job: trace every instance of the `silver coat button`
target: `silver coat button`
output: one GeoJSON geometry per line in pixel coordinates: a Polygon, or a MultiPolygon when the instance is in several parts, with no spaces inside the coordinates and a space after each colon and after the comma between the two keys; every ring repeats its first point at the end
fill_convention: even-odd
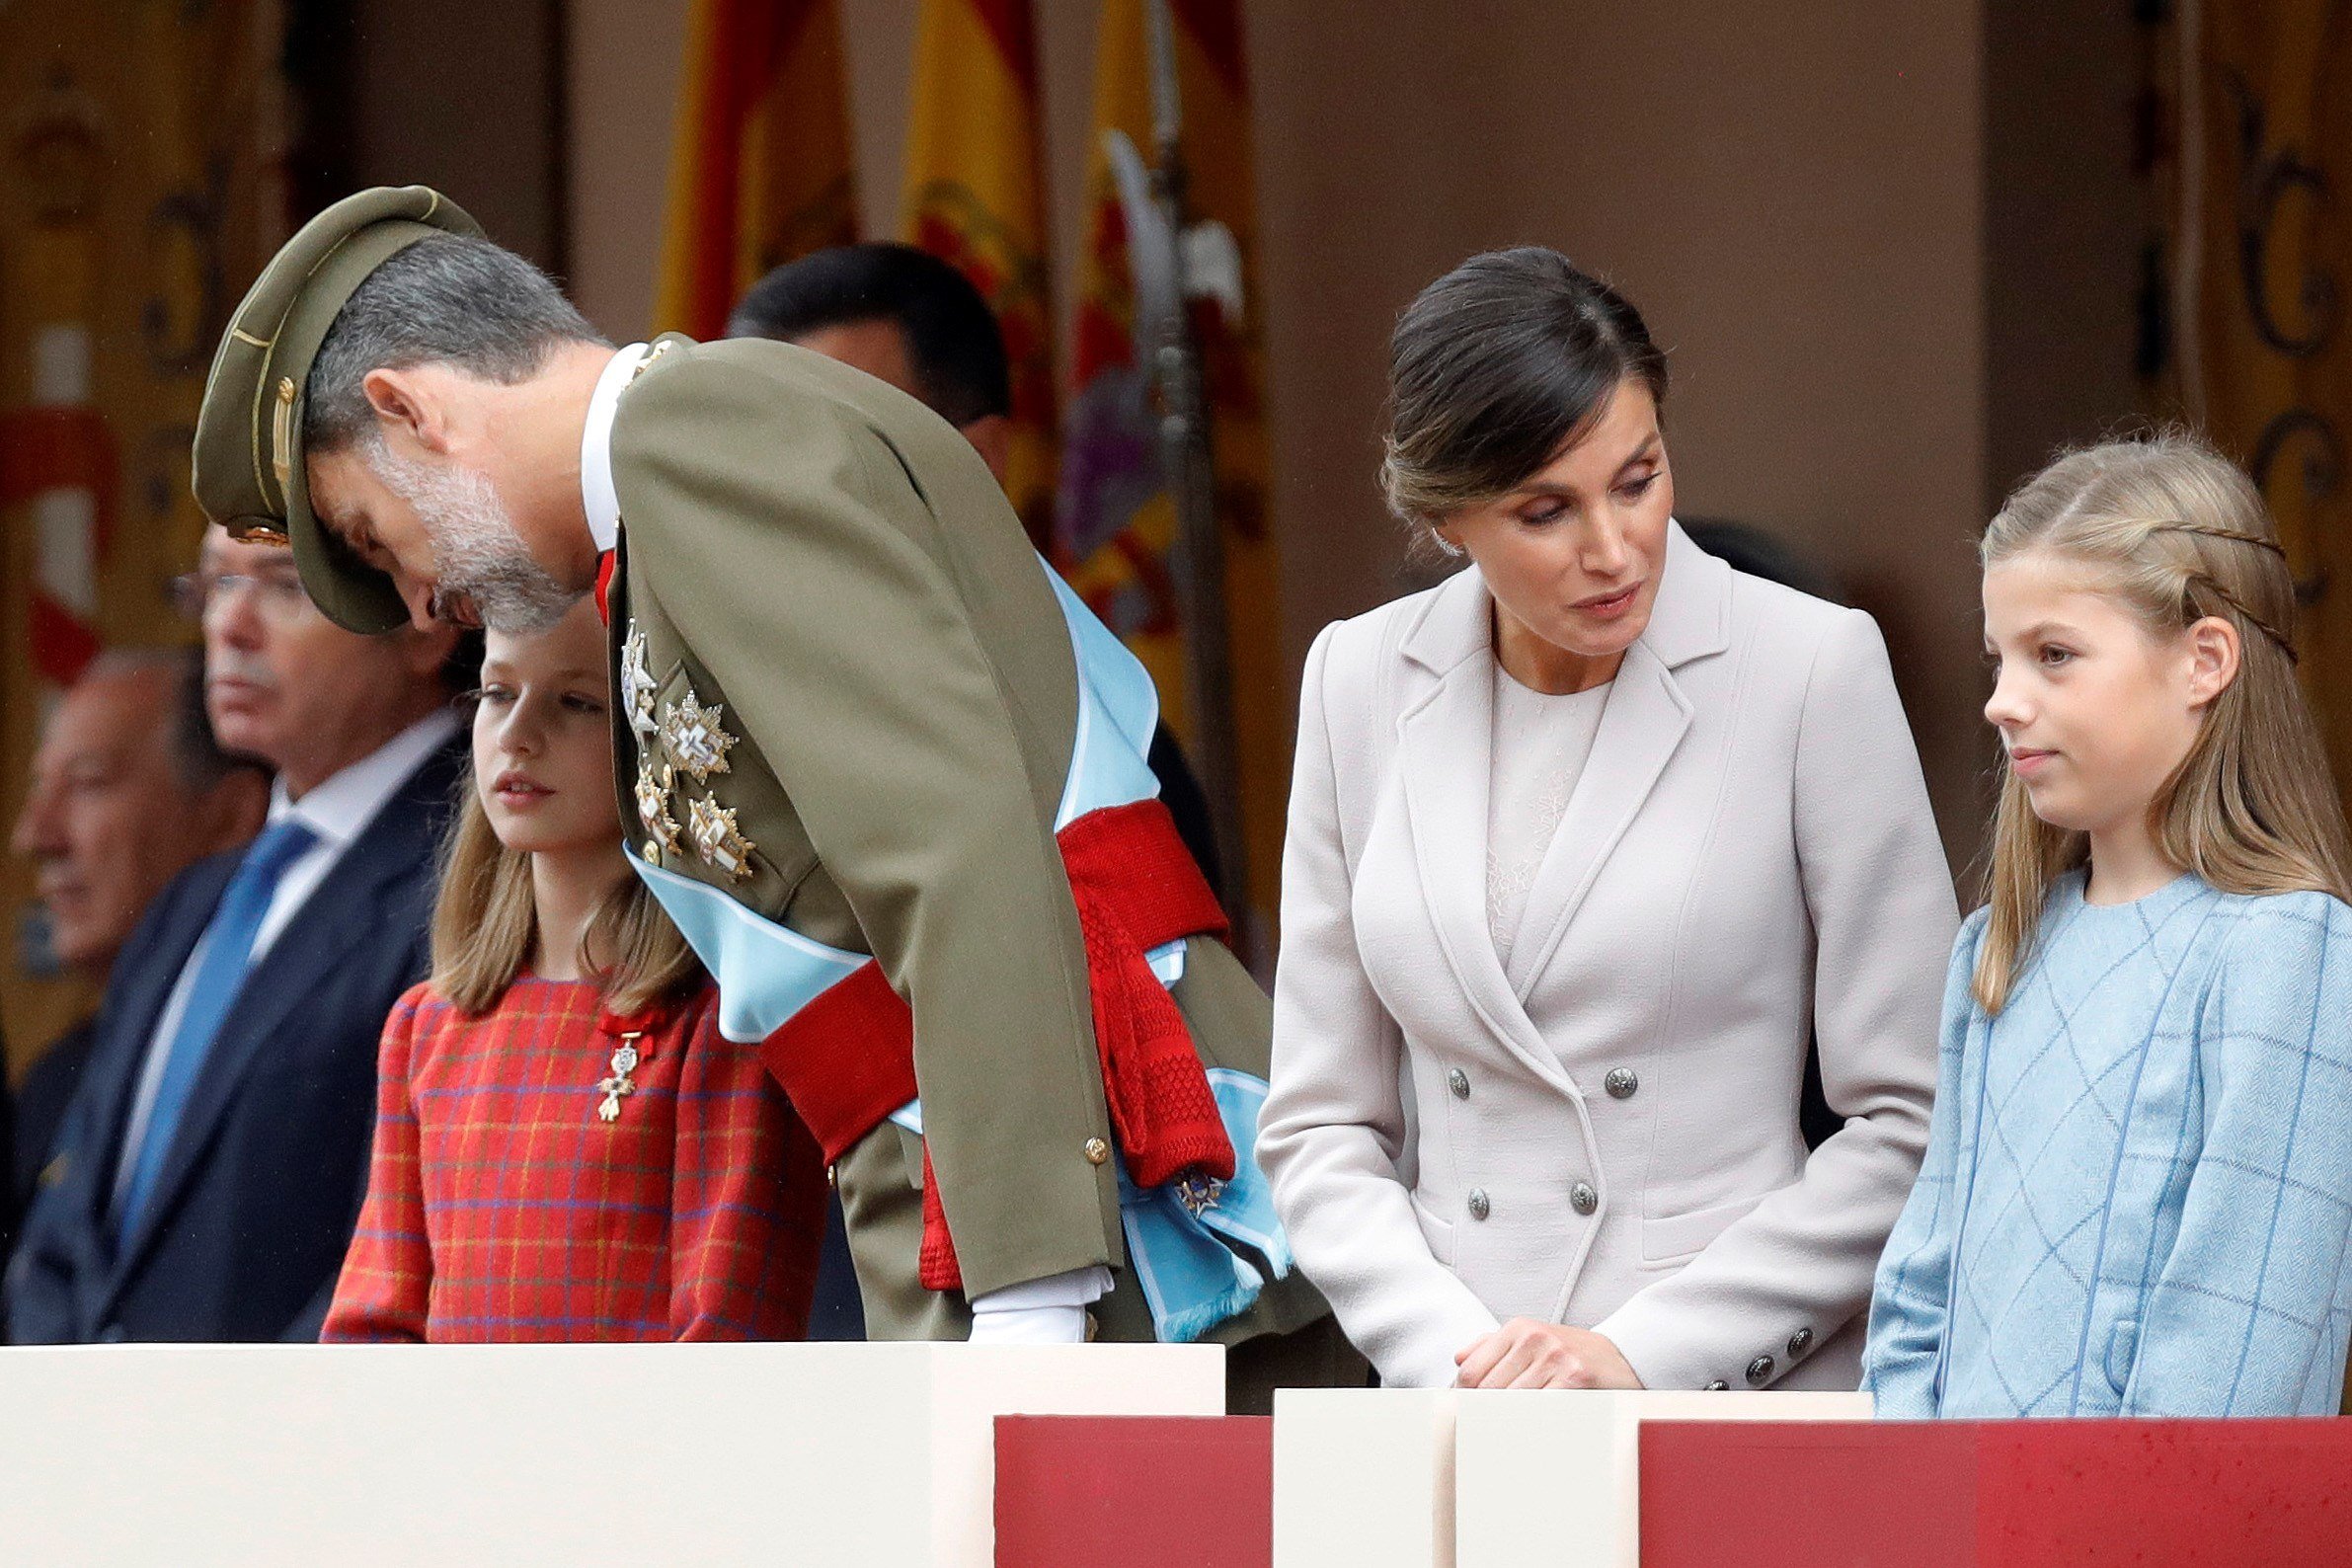
{"type": "Polygon", "coordinates": [[[1727,1381],[1721,1379],[1717,1379],[1704,1384],[1704,1391],[1728,1391],[1729,1385],[1727,1381]]]}
{"type": "Polygon", "coordinates": [[[1580,1215],[1590,1215],[1597,1209],[1599,1200],[1597,1191],[1589,1182],[1578,1181],[1572,1188],[1569,1197],[1572,1208],[1580,1215]]]}
{"type": "Polygon", "coordinates": [[[1759,1355],[1746,1369],[1746,1380],[1753,1386],[1762,1387],[1771,1376],[1776,1364],[1770,1355],[1759,1355]]]}
{"type": "Polygon", "coordinates": [[[1466,1100],[1470,1093],[1470,1084],[1468,1076],[1463,1069],[1457,1067],[1450,1070],[1448,1077],[1449,1088],[1456,1099],[1466,1100]]]}
{"type": "Polygon", "coordinates": [[[1632,1098],[1639,1086],[1638,1074],[1632,1069],[1627,1067],[1617,1067],[1609,1071],[1605,1077],[1605,1089],[1610,1097],[1620,1100],[1632,1098]]]}
{"type": "Polygon", "coordinates": [[[1467,1196],[1468,1211],[1474,1219],[1482,1221],[1488,1218],[1491,1212],[1491,1205],[1488,1196],[1483,1189],[1473,1188],[1467,1196]]]}
{"type": "Polygon", "coordinates": [[[1813,1331],[1808,1327],[1802,1327],[1789,1338],[1786,1348],[1788,1355],[1792,1361],[1803,1356],[1813,1343],[1814,1337],[1813,1331]]]}

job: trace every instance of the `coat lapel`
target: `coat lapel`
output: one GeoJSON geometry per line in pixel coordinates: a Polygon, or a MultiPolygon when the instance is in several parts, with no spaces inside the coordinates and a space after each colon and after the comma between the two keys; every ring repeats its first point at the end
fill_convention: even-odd
{"type": "Polygon", "coordinates": [[[1567,1088],[1565,1075],[1542,1044],[1508,981],[1492,936],[1487,909],[1487,843],[1494,680],[1488,595],[1475,570],[1462,572],[1435,595],[1421,623],[1404,639],[1403,652],[1437,677],[1429,692],[1410,702],[1398,720],[1405,802],[1419,880],[1440,945],[1465,998],[1496,1039],[1546,1080],[1567,1088]]]}
{"type": "Polygon", "coordinates": [[[431,843],[428,822],[452,778],[452,752],[435,753],[386,805],[342,856],[249,973],[200,1067],[139,1224],[118,1260],[117,1282],[127,1278],[164,1221],[172,1215],[179,1190],[188,1182],[244,1080],[281,1027],[313,990],[330,978],[345,955],[372,937],[379,939],[383,885],[416,866],[421,847],[431,843]]]}
{"type": "Polygon", "coordinates": [[[110,1211],[126,1120],[157,1025],[181,975],[210,919],[241,856],[225,852],[191,870],[179,890],[169,927],[159,932],[155,950],[137,967],[119,966],[110,983],[121,985],[119,1008],[109,1021],[100,1056],[89,1066],[95,1115],[90,1125],[93,1142],[73,1155],[86,1163],[84,1194],[95,1233],[111,1234],[110,1211]]]}
{"type": "Polygon", "coordinates": [[[1670,522],[1665,570],[1649,627],[1628,651],[1613,683],[1587,764],[1537,874],[1507,975],[1515,999],[1525,1000],[1555,953],[1604,866],[1638,815],[1691,726],[1693,709],[1674,674],[1675,667],[1728,648],[1730,569],[1692,544],[1678,523],[1670,522]]]}

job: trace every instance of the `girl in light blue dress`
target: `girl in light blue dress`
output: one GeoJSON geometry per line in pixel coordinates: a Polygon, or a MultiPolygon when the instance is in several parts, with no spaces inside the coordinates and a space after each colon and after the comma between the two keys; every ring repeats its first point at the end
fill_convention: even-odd
{"type": "Polygon", "coordinates": [[[1938,1091],[1924,1164],[1876,1274],[1863,1372],[1880,1417],[2333,1415],[2343,1397],[2352,1288],[2352,932],[2345,831],[2326,758],[2294,675],[2294,582],[2258,494],[2242,473],[2191,438],[2167,436],[2072,452],[2018,489],[1982,541],[1987,653],[1999,671],[1987,712],[2007,751],[1985,906],[1964,925],[1946,982],[1938,1091]]]}

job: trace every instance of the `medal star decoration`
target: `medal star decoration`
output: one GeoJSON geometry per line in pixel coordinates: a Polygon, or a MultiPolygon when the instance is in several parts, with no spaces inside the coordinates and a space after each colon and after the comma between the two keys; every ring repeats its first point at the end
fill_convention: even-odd
{"type": "Polygon", "coordinates": [[[700,858],[728,874],[731,880],[743,880],[751,874],[750,858],[755,846],[740,833],[735,810],[719,806],[714,799],[703,797],[688,801],[687,834],[700,858]]]}
{"type": "Polygon", "coordinates": [[[658,776],[653,758],[641,755],[635,794],[636,805],[649,841],[665,853],[674,853],[678,847],[679,826],[669,813],[673,774],[668,764],[661,764],[658,776]]]}
{"type": "Polygon", "coordinates": [[[624,642],[621,673],[624,708],[632,730],[642,737],[653,737],[659,728],[655,715],[655,684],[649,667],[646,634],[632,623],[624,642]]]}
{"type": "Polygon", "coordinates": [[[729,772],[727,753],[739,741],[723,728],[724,705],[703,706],[690,689],[679,702],[668,706],[662,723],[662,740],[670,756],[699,783],[706,783],[711,774],[729,772]]]}
{"type": "Polygon", "coordinates": [[[1197,1169],[1188,1171],[1171,1185],[1173,1194],[1196,1220],[1208,1210],[1216,1207],[1221,1201],[1224,1185],[1221,1181],[1197,1169]]]}

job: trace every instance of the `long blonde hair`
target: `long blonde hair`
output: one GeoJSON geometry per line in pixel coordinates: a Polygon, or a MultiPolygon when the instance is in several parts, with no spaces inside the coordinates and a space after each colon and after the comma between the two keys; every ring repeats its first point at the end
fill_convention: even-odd
{"type": "MultiPolygon", "coordinates": [[[[2194,436],[2168,431],[2145,439],[2110,442],[2067,453],[2017,489],[1984,534],[1979,556],[1985,569],[2027,552],[2052,555],[2082,567],[2156,637],[2172,637],[2206,616],[2227,618],[2237,630],[2241,647],[2237,674],[2208,707],[2189,752],[2153,803],[2156,841],[2164,857],[2226,894],[2258,895],[2310,890],[2348,897],[2346,830],[2325,751],[2294,672],[2295,586],[2267,510],[2247,476],[2194,436]]],[[[2024,784],[2004,765],[1984,891],[1992,908],[1973,978],[1973,994],[1987,1012],[1999,1012],[2032,950],[2051,884],[2087,860],[2087,836],[2044,823],[2034,814],[2024,784]]]]}
{"type": "MultiPolygon", "coordinates": [[[[464,804],[446,838],[431,930],[432,987],[463,1014],[478,1016],[494,1007],[530,960],[538,931],[529,853],[509,848],[498,839],[469,775],[463,794],[464,804]]],[[[579,968],[602,986],[606,1011],[623,1015],[642,1011],[699,981],[704,973],[694,953],[640,878],[629,876],[602,900],[584,932],[579,968]],[[609,955],[609,962],[599,965],[591,955],[609,955]]]]}

